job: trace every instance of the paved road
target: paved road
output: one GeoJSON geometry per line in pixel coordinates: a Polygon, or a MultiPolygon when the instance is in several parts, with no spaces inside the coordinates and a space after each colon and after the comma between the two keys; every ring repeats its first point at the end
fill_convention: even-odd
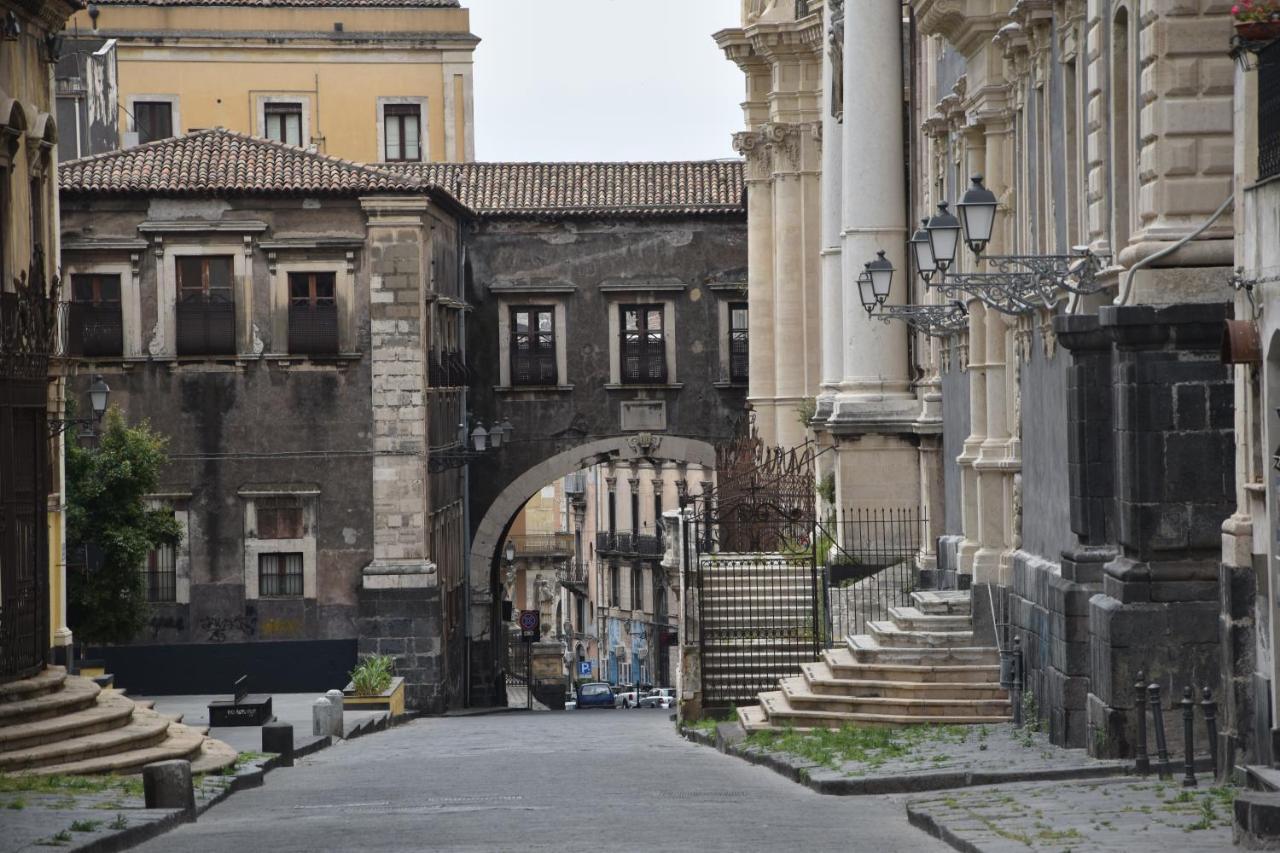
{"type": "Polygon", "coordinates": [[[237,793],[198,820],[137,849],[189,853],[320,851],[592,851],[856,851],[928,853],[950,849],[907,824],[903,801],[898,798],[837,798],[820,796],[769,771],[680,739],[665,710],[608,710],[428,719],[338,745],[267,776],[264,788],[237,793]]]}

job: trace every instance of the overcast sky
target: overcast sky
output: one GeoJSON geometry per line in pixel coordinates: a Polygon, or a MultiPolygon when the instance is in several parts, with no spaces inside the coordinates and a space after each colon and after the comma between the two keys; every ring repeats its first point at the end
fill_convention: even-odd
{"type": "Polygon", "coordinates": [[[653,160],[710,159],[734,156],[730,134],[742,128],[743,75],[716,46],[710,35],[739,22],[740,0],[462,0],[471,11],[471,30],[483,40],[475,53],[476,156],[480,160],[653,160]]]}

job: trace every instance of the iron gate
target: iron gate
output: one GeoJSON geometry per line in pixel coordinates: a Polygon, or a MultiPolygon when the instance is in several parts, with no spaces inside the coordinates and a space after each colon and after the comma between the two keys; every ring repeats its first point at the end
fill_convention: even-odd
{"type": "Polygon", "coordinates": [[[869,508],[842,511],[839,517],[819,526],[818,538],[822,544],[825,567],[823,595],[827,619],[826,637],[830,646],[842,645],[846,636],[868,633],[868,623],[890,619],[889,608],[907,606],[918,582],[918,561],[922,546],[926,542],[927,520],[924,511],[914,508],[869,508]]]}

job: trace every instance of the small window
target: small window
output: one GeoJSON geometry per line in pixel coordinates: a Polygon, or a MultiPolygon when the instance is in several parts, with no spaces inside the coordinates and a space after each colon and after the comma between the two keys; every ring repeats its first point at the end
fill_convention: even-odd
{"type": "Polygon", "coordinates": [[[309,272],[305,273],[290,273],[288,277],[290,291],[288,345],[290,353],[315,355],[322,354],[336,354],[339,349],[337,308],[335,294],[336,274],[331,272],[309,272]]]}
{"type": "Polygon", "coordinates": [[[149,552],[144,573],[147,602],[176,602],[176,564],[177,548],[173,545],[162,545],[156,549],[149,552]]]}
{"type": "Polygon", "coordinates": [[[665,384],[667,380],[667,371],[664,328],[664,313],[662,305],[622,306],[621,356],[622,378],[623,383],[650,384],[665,384]]]}
{"type": "Polygon", "coordinates": [[[269,102],[264,104],[265,136],[270,139],[297,147],[303,146],[302,133],[302,104],[297,102],[269,102]]]}
{"type": "Polygon", "coordinates": [[[511,342],[511,385],[555,385],[557,381],[556,349],[554,323],[554,309],[549,306],[535,307],[512,307],[511,312],[512,337],[511,342]]]}
{"type": "Polygon", "coordinates": [[[76,274],[71,277],[72,298],[68,328],[68,345],[72,354],[88,357],[117,357],[122,355],[123,346],[120,275],[76,274]]]}
{"type": "Polygon", "coordinates": [[[620,567],[614,563],[609,566],[609,588],[610,594],[609,605],[615,607],[620,606],[620,567]]]}
{"type": "Polygon", "coordinates": [[[303,513],[300,499],[295,497],[260,498],[254,502],[257,521],[257,539],[300,539],[304,536],[303,513]]]}
{"type": "Polygon", "coordinates": [[[31,240],[34,249],[43,249],[45,235],[44,222],[44,191],[43,180],[37,177],[30,180],[30,218],[31,240]]]}
{"type": "Polygon", "coordinates": [[[748,360],[749,348],[748,325],[748,303],[731,303],[728,307],[729,315],[729,379],[733,382],[746,382],[748,378],[748,360]]]}
{"type": "Polygon", "coordinates": [[[234,298],[232,282],[232,258],[228,256],[191,256],[176,258],[178,289],[177,322],[177,350],[179,355],[230,355],[235,353],[235,331],[234,298]]]}
{"type": "Polygon", "coordinates": [[[133,105],[135,126],[140,144],[173,137],[173,111],[171,103],[166,101],[135,101],[133,105]]]}
{"type": "Polygon", "coordinates": [[[643,584],[644,576],[640,563],[633,563],[631,567],[631,610],[644,610],[643,584]]]}
{"type": "Polygon", "coordinates": [[[384,118],[385,160],[389,162],[421,162],[421,114],[419,104],[388,104],[384,106],[384,118]]]}
{"type": "Polygon", "coordinates": [[[259,555],[259,597],[301,597],[303,593],[303,555],[299,553],[270,553],[259,555]]]}

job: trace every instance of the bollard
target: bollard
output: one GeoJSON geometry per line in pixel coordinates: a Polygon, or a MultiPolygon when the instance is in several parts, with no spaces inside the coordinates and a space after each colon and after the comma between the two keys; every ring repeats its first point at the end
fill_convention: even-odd
{"type": "Polygon", "coordinates": [[[344,724],[344,695],[342,691],[334,689],[327,692],[326,696],[333,707],[331,722],[332,727],[331,734],[336,738],[342,739],[345,733],[344,724]]]}
{"type": "Polygon", "coordinates": [[[1145,672],[1141,670],[1137,674],[1137,680],[1134,685],[1136,696],[1135,707],[1137,718],[1135,770],[1141,775],[1150,775],[1150,764],[1147,749],[1146,714],[1146,692],[1145,672]]]}
{"type": "Polygon", "coordinates": [[[313,735],[318,736],[329,735],[331,726],[329,721],[332,709],[330,701],[324,697],[319,697],[312,703],[313,735]]]}
{"type": "Polygon", "coordinates": [[[1013,639],[1013,655],[1012,666],[1013,692],[1012,696],[1013,704],[1013,723],[1015,728],[1021,728],[1024,723],[1023,716],[1022,699],[1024,686],[1023,679],[1021,644],[1021,635],[1015,635],[1013,639]]]}
{"type": "Polygon", "coordinates": [[[180,759],[156,762],[143,766],[143,777],[145,806],[149,809],[180,809],[185,813],[184,820],[191,821],[195,819],[195,802],[190,761],[180,759]]]}
{"type": "Polygon", "coordinates": [[[1208,735],[1210,756],[1215,780],[1222,781],[1226,771],[1220,767],[1218,757],[1218,743],[1216,714],[1217,704],[1213,699],[1211,688],[1206,685],[1202,691],[1203,701],[1200,703],[1205,720],[1208,735]]]}
{"type": "Polygon", "coordinates": [[[294,741],[292,724],[276,721],[265,724],[262,728],[262,753],[274,753],[278,755],[279,766],[289,767],[293,766],[294,741]]]}
{"type": "Polygon", "coordinates": [[[1194,703],[1192,697],[1192,688],[1188,686],[1184,688],[1181,704],[1183,717],[1184,739],[1184,778],[1182,782],[1182,787],[1194,787],[1198,785],[1195,773],[1194,758],[1194,703]]]}
{"type": "Polygon", "coordinates": [[[1161,702],[1161,689],[1159,684],[1151,683],[1148,687],[1149,704],[1152,710],[1152,723],[1155,730],[1157,749],[1157,771],[1160,779],[1168,779],[1172,778],[1163,719],[1163,714],[1161,702]]]}

